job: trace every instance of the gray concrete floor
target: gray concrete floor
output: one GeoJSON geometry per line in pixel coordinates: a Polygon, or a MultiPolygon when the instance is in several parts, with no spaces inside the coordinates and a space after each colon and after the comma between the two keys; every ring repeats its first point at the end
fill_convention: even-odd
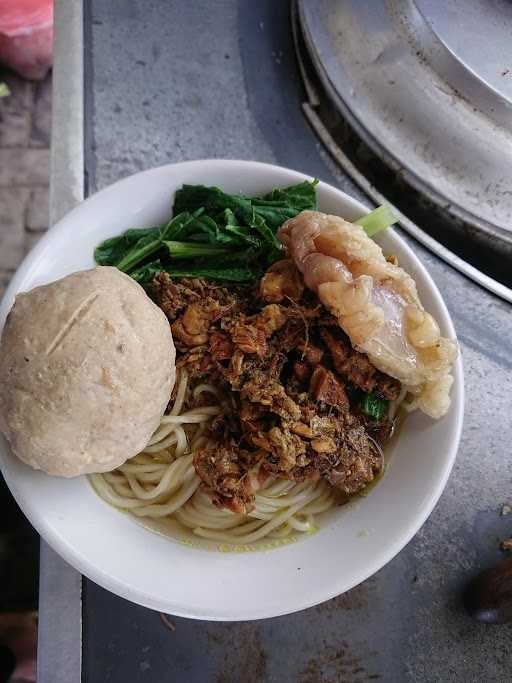
{"type": "Polygon", "coordinates": [[[51,121],[51,74],[42,82],[27,82],[9,73],[0,71],[0,81],[6,81],[11,91],[11,95],[0,99],[0,296],[24,256],[48,227],[49,154],[51,121]]]}

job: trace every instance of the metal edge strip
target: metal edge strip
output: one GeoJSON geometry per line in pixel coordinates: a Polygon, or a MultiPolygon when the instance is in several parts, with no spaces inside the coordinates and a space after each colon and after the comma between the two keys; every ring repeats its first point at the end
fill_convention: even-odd
{"type": "Polygon", "coordinates": [[[309,103],[303,103],[303,110],[307,119],[331,155],[342,168],[362,190],[377,204],[387,203],[392,207],[399,220],[399,224],[402,229],[437,256],[467,277],[481,286],[508,302],[512,304],[512,290],[506,286],[483,273],[476,268],[469,264],[442,245],[425,232],[409,219],[387,200],[359,171],[336,143],[313,108],[309,103]]]}
{"type": "Polygon", "coordinates": [[[83,11],[82,0],[55,0],[54,19],[54,51],[52,113],[52,128],[50,182],[50,220],[51,226],[84,199],[84,106],[83,11]]]}
{"type": "Polygon", "coordinates": [[[39,615],[38,624],[37,669],[37,683],[79,683],[81,679],[82,640],[81,601],[82,576],[69,565],[41,539],[40,550],[39,615]]]}
{"type": "MultiPolygon", "coordinates": [[[[83,0],[55,0],[55,19],[52,113],[51,175],[50,188],[50,221],[52,225],[84,198],[84,187],[83,80],[83,0]]],[[[77,683],[81,682],[82,652],[82,577],[41,539],[40,550],[39,610],[37,663],[37,683],[77,683]]]]}

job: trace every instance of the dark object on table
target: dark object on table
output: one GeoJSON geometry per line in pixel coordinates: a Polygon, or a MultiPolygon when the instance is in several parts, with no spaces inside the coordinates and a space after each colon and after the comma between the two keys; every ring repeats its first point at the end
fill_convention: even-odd
{"type": "Polygon", "coordinates": [[[463,601],[471,616],[484,623],[497,624],[512,623],[512,557],[507,557],[493,567],[482,572],[470,582],[463,596],[463,601]]]}
{"type": "Polygon", "coordinates": [[[13,672],[14,672],[16,665],[16,660],[15,656],[11,650],[7,647],[3,645],[0,645],[0,681],[9,681],[13,672]]]}
{"type": "Polygon", "coordinates": [[[16,504],[2,477],[0,475],[0,620],[2,614],[6,612],[30,611],[37,608],[38,582],[39,537],[16,504]]]}

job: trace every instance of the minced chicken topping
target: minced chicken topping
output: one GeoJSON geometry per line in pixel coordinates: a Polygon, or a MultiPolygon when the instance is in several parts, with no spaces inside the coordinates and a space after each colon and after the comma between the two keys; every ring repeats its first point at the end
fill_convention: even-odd
{"type": "Polygon", "coordinates": [[[253,508],[255,490],[268,475],[298,481],[324,479],[346,496],[354,494],[367,486],[383,468],[381,445],[388,437],[392,426],[386,414],[374,421],[361,411],[361,401],[366,393],[388,400],[395,400],[402,389],[399,382],[376,369],[366,356],[354,350],[335,318],[330,315],[313,292],[304,287],[302,276],[290,260],[276,262],[256,285],[224,285],[202,279],[173,279],[164,272],[154,278],[151,294],[170,321],[177,352],[177,368],[186,367],[194,385],[205,381],[214,385],[227,397],[223,414],[214,419],[209,431],[217,446],[200,449],[194,457],[195,469],[216,503],[244,514],[253,508]]]}

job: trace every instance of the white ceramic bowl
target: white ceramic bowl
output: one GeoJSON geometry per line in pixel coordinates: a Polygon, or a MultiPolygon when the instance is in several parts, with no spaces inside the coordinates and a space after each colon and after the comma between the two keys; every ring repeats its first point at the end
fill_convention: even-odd
{"type": "MultiPolygon", "coordinates": [[[[0,464],[10,489],[29,520],[54,550],[82,573],[110,591],[142,605],[176,615],[213,620],[244,620],[275,616],[307,608],[347,591],[380,569],[404,547],[427,519],[445,486],[456,455],[463,420],[463,380],[461,361],[456,361],[451,410],[437,423],[416,412],[406,420],[385,475],[366,497],[335,512],[316,534],[272,550],[246,553],[224,553],[191,548],[150,532],[99,499],[84,477],[68,480],[50,477],[29,468],[12,456],[4,440],[0,442],[0,464]]],[[[281,167],[246,161],[209,160],[168,165],[131,176],[96,194],[72,211],[44,236],[16,273],[0,306],[0,326],[4,321],[16,293],[93,266],[93,249],[101,240],[132,227],[143,227],[163,222],[169,215],[174,190],[184,183],[215,184],[232,193],[256,194],[304,180],[304,175],[281,167]]],[[[438,290],[419,259],[393,230],[387,230],[378,240],[386,252],[393,253],[416,280],[424,306],[438,318],[443,333],[454,338],[454,327],[438,290]]],[[[320,182],[317,189],[320,209],[354,221],[368,209],[336,188],[320,182]]]]}

